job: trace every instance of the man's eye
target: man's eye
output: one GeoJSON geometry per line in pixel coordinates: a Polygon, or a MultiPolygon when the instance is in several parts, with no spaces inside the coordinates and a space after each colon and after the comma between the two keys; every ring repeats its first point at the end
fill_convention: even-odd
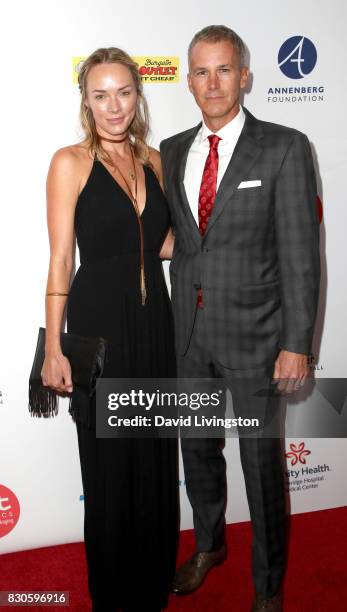
{"type": "Polygon", "coordinates": [[[99,94],[94,97],[97,99],[102,99],[104,96],[101,94],[99,94]]]}
{"type": "Polygon", "coordinates": [[[206,73],[206,71],[199,71],[196,73],[199,77],[201,75],[205,75],[206,73]]]}
{"type": "Polygon", "coordinates": [[[123,91],[122,94],[123,96],[127,96],[130,95],[131,92],[129,91],[123,91]]]}

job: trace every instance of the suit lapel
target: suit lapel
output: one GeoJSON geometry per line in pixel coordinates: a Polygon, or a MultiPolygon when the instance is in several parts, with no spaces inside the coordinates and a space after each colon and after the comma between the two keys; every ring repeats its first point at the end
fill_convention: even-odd
{"type": "Polygon", "coordinates": [[[188,201],[184,184],[184,178],[187,159],[189,150],[201,126],[201,123],[187,133],[180,143],[177,149],[177,159],[179,160],[178,169],[178,186],[180,197],[180,201],[195,240],[200,244],[201,242],[201,235],[188,201]]]}
{"type": "Polygon", "coordinates": [[[246,118],[244,126],[217,192],[212,213],[204,236],[204,240],[213,226],[240,183],[243,179],[261,152],[262,148],[261,140],[263,136],[261,125],[262,124],[245,109],[246,118]]]}

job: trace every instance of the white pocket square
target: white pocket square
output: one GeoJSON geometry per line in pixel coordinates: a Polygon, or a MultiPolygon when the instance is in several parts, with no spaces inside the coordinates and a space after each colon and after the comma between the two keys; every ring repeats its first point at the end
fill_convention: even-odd
{"type": "Polygon", "coordinates": [[[258,187],[262,185],[262,181],[260,180],[252,180],[248,181],[243,181],[239,184],[238,189],[250,188],[254,187],[258,187]]]}

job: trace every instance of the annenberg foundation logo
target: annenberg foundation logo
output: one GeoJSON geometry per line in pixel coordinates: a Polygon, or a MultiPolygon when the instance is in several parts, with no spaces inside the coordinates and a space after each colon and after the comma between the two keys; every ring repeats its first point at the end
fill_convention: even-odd
{"type": "Polygon", "coordinates": [[[14,529],[18,521],[20,513],[20,507],[19,502],[16,496],[12,490],[5,486],[0,484],[0,538],[5,536],[14,529]]]}
{"type": "Polygon", "coordinates": [[[292,79],[302,79],[313,71],[317,61],[317,51],[311,40],[303,36],[293,36],[284,42],[279,51],[278,56],[278,63],[279,67],[285,76],[292,79]]]}
{"type": "Polygon", "coordinates": [[[332,469],[327,463],[312,466],[307,464],[310,457],[310,463],[311,465],[312,454],[311,450],[305,448],[305,442],[301,441],[298,443],[290,443],[289,447],[289,451],[285,453],[286,460],[289,460],[289,466],[285,474],[287,481],[286,485],[287,491],[292,493],[314,489],[318,488],[320,486],[325,482],[327,475],[332,469]]]}
{"type": "MultiPolygon", "coordinates": [[[[180,73],[179,75],[179,57],[175,56],[137,56],[132,58],[138,65],[138,69],[142,83],[175,83],[179,82],[180,73]]],[[[77,56],[72,58],[73,83],[76,85],[78,82],[78,75],[86,56],[77,56]]]]}
{"type": "Polygon", "coordinates": [[[290,79],[291,83],[287,85],[280,84],[269,87],[267,91],[267,103],[297,103],[320,102],[324,101],[325,87],[321,84],[307,82],[307,78],[314,70],[316,66],[318,56],[316,46],[310,39],[303,35],[296,35],[287,39],[281,46],[277,55],[277,64],[279,69],[286,78],[290,79]],[[297,83],[304,80],[305,84],[297,83]]]}

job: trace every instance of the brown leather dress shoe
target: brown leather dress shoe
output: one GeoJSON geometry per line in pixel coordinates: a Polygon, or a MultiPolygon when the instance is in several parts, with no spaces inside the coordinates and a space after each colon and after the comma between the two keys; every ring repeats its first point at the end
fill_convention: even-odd
{"type": "Polygon", "coordinates": [[[192,592],[200,587],[211,568],[221,564],[226,558],[226,548],[225,544],[219,550],[208,552],[198,552],[194,554],[192,558],[182,565],[177,571],[173,583],[173,592],[178,595],[184,595],[192,592]]]}
{"type": "Polygon", "coordinates": [[[271,612],[282,612],[282,598],[279,592],[270,598],[266,598],[260,594],[256,594],[251,611],[252,612],[264,612],[262,611],[271,612]]]}

